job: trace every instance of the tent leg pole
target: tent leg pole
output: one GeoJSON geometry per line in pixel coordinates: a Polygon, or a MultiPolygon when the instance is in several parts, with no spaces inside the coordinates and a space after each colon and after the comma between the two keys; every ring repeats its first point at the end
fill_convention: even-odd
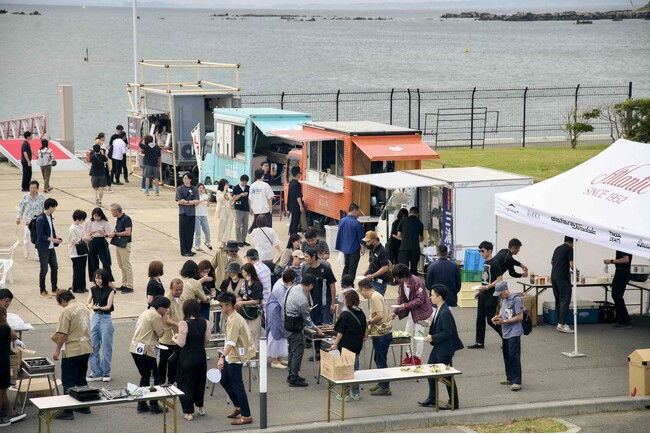
{"type": "Polygon", "coordinates": [[[578,352],[577,319],[577,259],[577,244],[578,240],[574,238],[573,259],[573,268],[574,270],[572,278],[572,290],[573,308],[574,330],[574,352],[563,352],[562,354],[570,358],[575,358],[586,357],[586,355],[578,352]]]}

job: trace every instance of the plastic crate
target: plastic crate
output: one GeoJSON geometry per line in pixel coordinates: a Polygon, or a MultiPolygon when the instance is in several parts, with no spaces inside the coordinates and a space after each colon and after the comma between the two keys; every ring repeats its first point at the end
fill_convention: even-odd
{"type": "Polygon", "coordinates": [[[464,270],[482,271],[483,267],[484,261],[478,249],[465,249],[464,254],[464,267],[463,265],[464,270]]]}
{"type": "Polygon", "coordinates": [[[481,282],[482,278],[482,271],[472,270],[467,270],[463,269],[462,271],[461,269],[461,282],[481,282]]]}

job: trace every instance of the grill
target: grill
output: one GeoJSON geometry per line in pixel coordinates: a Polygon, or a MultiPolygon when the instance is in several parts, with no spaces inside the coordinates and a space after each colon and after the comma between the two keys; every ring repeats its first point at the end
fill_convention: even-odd
{"type": "Polygon", "coordinates": [[[55,374],[55,364],[49,359],[45,357],[36,357],[34,358],[24,358],[22,362],[22,366],[25,371],[30,375],[39,374],[55,374]]]}

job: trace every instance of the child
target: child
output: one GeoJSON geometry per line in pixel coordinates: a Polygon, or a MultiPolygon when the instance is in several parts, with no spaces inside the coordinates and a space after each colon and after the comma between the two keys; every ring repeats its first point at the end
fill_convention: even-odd
{"type": "Polygon", "coordinates": [[[355,290],[354,285],[354,276],[348,274],[343,276],[342,275],[341,284],[342,288],[337,298],[337,317],[341,316],[341,313],[347,310],[347,307],[345,303],[345,292],[352,290],[355,290]]]}
{"type": "Polygon", "coordinates": [[[523,327],[521,323],[525,309],[522,301],[520,297],[510,291],[505,281],[499,281],[495,288],[494,297],[501,297],[501,304],[500,313],[492,318],[493,325],[501,326],[502,336],[503,357],[505,366],[506,379],[502,380],[500,384],[505,385],[510,385],[511,391],[520,391],[522,380],[521,357],[521,343],[520,339],[523,334],[523,327]]]}
{"type": "Polygon", "coordinates": [[[285,267],[283,271],[290,269],[294,271],[297,275],[295,285],[299,285],[301,281],[302,277],[302,269],[304,261],[304,253],[300,250],[294,250],[292,254],[291,262],[285,267]]]}

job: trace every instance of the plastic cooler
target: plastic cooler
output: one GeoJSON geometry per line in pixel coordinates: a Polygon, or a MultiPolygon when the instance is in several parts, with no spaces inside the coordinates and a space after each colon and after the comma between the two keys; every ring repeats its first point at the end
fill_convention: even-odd
{"type": "MultiPolygon", "coordinates": [[[[579,300],[577,303],[577,312],[578,324],[594,324],[598,323],[599,309],[599,304],[592,301],[579,300]]],[[[556,310],[555,309],[555,302],[547,301],[543,303],[543,318],[545,323],[555,325],[558,323],[556,310]]],[[[571,303],[567,315],[565,323],[568,324],[573,324],[573,303],[571,303]]]]}
{"type": "Polygon", "coordinates": [[[463,269],[465,270],[478,271],[482,271],[483,269],[484,260],[480,254],[479,249],[465,249],[464,254],[464,262],[463,269]]]}

